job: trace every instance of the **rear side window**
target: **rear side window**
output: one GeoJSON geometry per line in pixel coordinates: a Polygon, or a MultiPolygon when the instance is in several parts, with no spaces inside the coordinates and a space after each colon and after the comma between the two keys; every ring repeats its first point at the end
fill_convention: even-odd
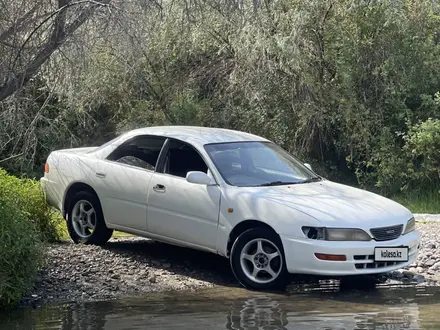
{"type": "Polygon", "coordinates": [[[158,158],[166,138],[161,137],[139,136],[125,142],[107,157],[108,160],[153,171],[155,170],[158,158]]]}

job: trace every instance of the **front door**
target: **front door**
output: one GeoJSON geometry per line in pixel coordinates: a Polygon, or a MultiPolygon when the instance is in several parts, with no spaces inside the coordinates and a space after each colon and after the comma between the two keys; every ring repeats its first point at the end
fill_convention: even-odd
{"type": "Polygon", "coordinates": [[[186,174],[190,171],[202,171],[207,173],[208,169],[205,162],[196,150],[188,144],[175,140],[170,140],[163,167],[159,172],[154,173],[149,186],[147,215],[148,221],[147,230],[152,234],[157,235],[169,240],[185,243],[192,246],[214,250],[216,246],[217,231],[220,202],[220,188],[216,185],[203,185],[186,182],[186,174]]]}

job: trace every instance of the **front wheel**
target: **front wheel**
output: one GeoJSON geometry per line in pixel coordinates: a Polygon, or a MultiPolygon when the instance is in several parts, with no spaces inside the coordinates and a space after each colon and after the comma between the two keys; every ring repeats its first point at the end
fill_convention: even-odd
{"type": "Polygon", "coordinates": [[[85,191],[76,193],[69,204],[69,207],[67,221],[67,226],[70,237],[76,243],[103,245],[112,237],[113,230],[108,228],[105,223],[103,214],[99,200],[96,195],[85,191]]]}
{"type": "Polygon", "coordinates": [[[262,228],[254,228],[246,231],[240,235],[234,243],[232,248],[230,260],[231,267],[234,274],[238,281],[246,288],[260,290],[283,289],[288,285],[288,276],[282,244],[279,236],[275,233],[262,228]]]}

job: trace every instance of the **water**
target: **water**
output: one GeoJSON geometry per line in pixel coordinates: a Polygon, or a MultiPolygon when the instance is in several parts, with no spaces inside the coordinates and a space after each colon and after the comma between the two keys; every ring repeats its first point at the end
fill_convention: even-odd
{"type": "Polygon", "coordinates": [[[21,309],[6,315],[0,315],[0,329],[61,329],[65,330],[102,329],[110,330],[141,329],[189,329],[193,330],[204,329],[250,329],[294,329],[298,330],[320,329],[324,330],[357,329],[440,329],[440,288],[426,287],[380,287],[371,291],[348,290],[344,291],[330,287],[324,289],[293,291],[287,294],[261,293],[234,288],[220,288],[190,293],[186,292],[178,293],[152,294],[146,297],[76,304],[55,305],[34,309],[21,309]]]}

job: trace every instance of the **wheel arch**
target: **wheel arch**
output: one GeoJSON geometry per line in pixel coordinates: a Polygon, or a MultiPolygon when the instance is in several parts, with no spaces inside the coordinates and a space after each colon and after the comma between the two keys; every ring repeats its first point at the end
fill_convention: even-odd
{"type": "Polygon", "coordinates": [[[81,182],[73,182],[66,190],[62,206],[62,214],[64,218],[66,218],[70,200],[75,194],[79,192],[84,191],[94,194],[97,198],[100,204],[101,204],[101,202],[98,195],[94,189],[89,185],[85,183],[81,182]]]}
{"type": "Polygon", "coordinates": [[[229,257],[233,245],[235,241],[241,234],[247,230],[254,228],[264,228],[269,230],[278,235],[278,233],[274,230],[275,229],[263,221],[248,219],[250,220],[245,220],[237,224],[232,230],[229,235],[227,246],[226,256],[229,257]]]}

